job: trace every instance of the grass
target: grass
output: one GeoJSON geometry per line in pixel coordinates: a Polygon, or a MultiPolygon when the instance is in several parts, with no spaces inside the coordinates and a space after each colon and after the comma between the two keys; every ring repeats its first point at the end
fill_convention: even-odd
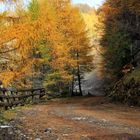
{"type": "Polygon", "coordinates": [[[2,123],[10,121],[13,119],[14,119],[17,113],[17,111],[23,110],[24,109],[30,106],[31,105],[25,105],[27,106],[22,106],[16,107],[12,109],[4,111],[2,110],[0,110],[0,124],[4,124],[2,123]]]}

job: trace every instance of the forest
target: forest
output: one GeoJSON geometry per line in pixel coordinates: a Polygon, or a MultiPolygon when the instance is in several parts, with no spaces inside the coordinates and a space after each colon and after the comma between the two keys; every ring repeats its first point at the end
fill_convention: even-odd
{"type": "Polygon", "coordinates": [[[42,1],[32,0],[26,7],[23,1],[1,1],[1,3],[5,4],[8,8],[1,12],[0,19],[0,55],[0,61],[1,65],[0,72],[0,80],[4,87],[13,88],[32,88],[45,87],[50,94],[59,93],[66,96],[75,94],[82,95],[83,90],[82,85],[85,77],[85,73],[92,72],[96,67],[100,67],[98,71],[104,80],[106,90],[110,97],[115,100],[121,100],[121,102],[128,100],[133,103],[130,98],[135,99],[134,104],[139,104],[138,98],[139,94],[139,75],[140,51],[139,47],[140,43],[140,3],[136,0],[132,1],[118,0],[117,1],[107,0],[98,9],[92,8],[87,5],[77,5],[73,6],[69,0],[64,1],[62,0],[40,0],[42,1]],[[96,64],[96,57],[100,57],[100,62],[96,64]],[[134,87],[131,87],[131,82],[134,83],[134,87]],[[116,85],[119,89],[119,91],[115,87],[116,85]],[[109,88],[108,85],[112,85],[109,88]]]}
{"type": "MultiPolygon", "coordinates": [[[[118,106],[123,105],[125,112],[127,107],[132,107],[136,106],[137,115],[135,121],[140,122],[139,118],[140,94],[140,0],[105,0],[104,3],[97,8],[84,4],[73,4],[71,0],[30,0],[25,2],[24,0],[0,0],[0,107],[3,106],[7,109],[19,104],[19,100],[30,102],[30,100],[34,100],[34,96],[44,97],[47,101],[53,98],[57,99],[70,98],[70,104],[74,106],[75,102],[84,105],[88,104],[88,106],[93,99],[94,104],[103,103],[118,104],[118,106]],[[5,101],[6,99],[9,105],[5,105],[5,101]],[[33,99],[25,99],[31,96],[33,99]],[[15,105],[12,101],[17,102],[15,105]]],[[[62,111],[58,106],[62,104],[57,101],[53,104],[56,106],[56,110],[52,110],[58,115],[60,110],[60,117],[63,113],[62,111]]],[[[140,125],[134,130],[139,137],[140,135],[140,125]]],[[[83,140],[76,135],[74,135],[73,140],[83,140]]],[[[110,127],[110,125],[106,121],[100,122],[110,127]]],[[[133,114],[134,109],[130,109],[130,113],[133,114]]],[[[111,140],[111,137],[107,136],[106,140],[111,140]]],[[[118,139],[123,140],[124,137],[119,136],[118,139]]],[[[62,101],[66,106],[68,101],[62,101]]],[[[96,116],[97,118],[99,112],[95,112],[96,116]]],[[[122,110],[116,107],[118,112],[122,110]]],[[[102,108],[107,110],[106,105],[102,108]]],[[[46,129],[47,132],[52,130],[46,129]]],[[[42,106],[39,110],[43,110],[42,106]]],[[[89,113],[86,109],[85,113],[89,113]]],[[[129,120],[134,116],[130,116],[129,120]]],[[[81,116],[80,120],[84,120],[81,116]]],[[[40,106],[37,106],[38,111],[40,106]]],[[[98,138],[101,139],[105,139],[102,137],[98,138]]],[[[115,135],[113,140],[117,137],[115,135]]],[[[43,140],[41,139],[34,139],[37,140],[43,140]]],[[[124,131],[125,127],[122,128],[124,131]]]]}

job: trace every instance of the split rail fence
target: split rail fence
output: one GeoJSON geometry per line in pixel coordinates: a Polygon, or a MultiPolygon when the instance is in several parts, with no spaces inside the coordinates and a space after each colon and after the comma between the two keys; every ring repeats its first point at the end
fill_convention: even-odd
{"type": "Polygon", "coordinates": [[[0,107],[4,107],[4,109],[8,110],[6,109],[10,108],[20,105],[22,106],[30,102],[32,102],[36,99],[38,99],[38,100],[42,98],[45,94],[45,89],[43,88],[40,88],[36,89],[28,89],[20,90],[12,91],[4,89],[0,89],[0,107]]]}

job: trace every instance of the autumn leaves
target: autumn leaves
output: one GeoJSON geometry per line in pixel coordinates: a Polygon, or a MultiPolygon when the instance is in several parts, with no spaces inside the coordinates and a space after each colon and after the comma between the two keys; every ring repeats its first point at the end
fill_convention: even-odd
{"type": "MultiPolygon", "coordinates": [[[[11,17],[10,21],[4,19],[9,17],[9,15],[6,15],[0,20],[1,24],[0,28],[1,32],[0,45],[0,51],[9,50],[16,49],[3,54],[3,56],[8,56],[7,60],[1,58],[3,64],[1,65],[6,65],[6,68],[0,70],[0,79],[6,84],[4,85],[12,84],[18,81],[22,82],[24,78],[32,80],[26,77],[32,77],[38,73],[43,73],[44,79],[55,73],[59,74],[59,78],[62,79],[61,81],[69,83],[72,81],[72,76],[76,77],[80,75],[79,79],[84,72],[89,70],[92,63],[92,56],[88,55],[92,48],[89,45],[89,39],[87,38],[86,27],[84,23],[78,10],[71,5],[69,1],[60,0],[46,1],[39,1],[33,0],[28,7],[27,10],[23,9],[18,12],[14,11],[14,16],[11,17]],[[49,68],[42,71],[40,70],[44,65],[49,68]],[[15,54],[13,58],[11,54],[15,54]]],[[[57,83],[57,76],[53,78],[56,80],[53,84],[57,83]]],[[[53,83],[52,82],[47,79],[47,82],[53,83]]]]}

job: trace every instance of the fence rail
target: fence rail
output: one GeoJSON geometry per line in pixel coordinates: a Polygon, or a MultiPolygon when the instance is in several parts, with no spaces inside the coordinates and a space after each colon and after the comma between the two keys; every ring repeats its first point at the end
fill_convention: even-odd
{"type": "Polygon", "coordinates": [[[12,107],[14,106],[27,104],[28,99],[29,100],[33,102],[35,100],[33,99],[38,99],[42,98],[45,94],[45,89],[43,88],[40,88],[36,89],[24,89],[12,91],[4,89],[0,89],[0,107],[4,107],[7,111],[7,109],[12,107]]]}

